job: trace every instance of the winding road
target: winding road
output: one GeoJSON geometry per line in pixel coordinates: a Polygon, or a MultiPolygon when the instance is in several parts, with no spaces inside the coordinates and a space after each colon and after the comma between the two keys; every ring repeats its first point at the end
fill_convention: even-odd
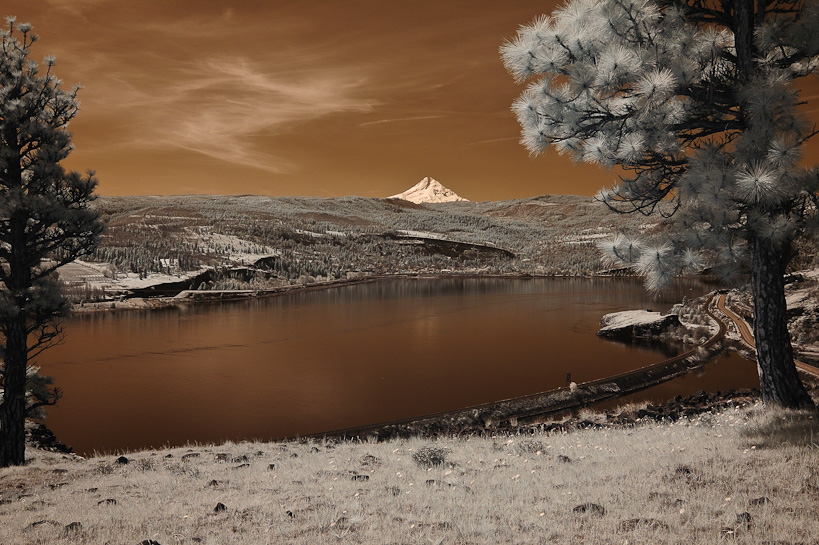
{"type": "MultiPolygon", "coordinates": [[[[755,342],[753,334],[749,325],[744,319],[727,307],[726,302],[727,298],[726,294],[722,294],[718,297],[716,305],[719,310],[734,323],[739,334],[742,342],[752,349],[755,349],[755,342]]],[[[801,361],[794,360],[797,369],[814,377],[819,377],[819,368],[801,361]]]]}

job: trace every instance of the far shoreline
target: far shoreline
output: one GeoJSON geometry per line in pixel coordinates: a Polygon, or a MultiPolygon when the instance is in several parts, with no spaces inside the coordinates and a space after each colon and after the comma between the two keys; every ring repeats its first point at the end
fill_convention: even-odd
{"type": "MultiPolygon", "coordinates": [[[[78,315],[102,312],[166,309],[181,305],[239,301],[281,296],[290,294],[398,279],[417,280],[427,279],[432,280],[459,279],[510,279],[514,280],[576,278],[580,279],[617,278],[641,278],[636,274],[622,274],[614,275],[590,273],[573,275],[514,273],[493,273],[483,274],[470,272],[466,273],[451,272],[445,273],[418,273],[376,274],[347,279],[340,279],[302,284],[297,284],[267,289],[207,290],[180,290],[179,294],[172,296],[140,297],[136,296],[128,297],[122,296],[119,300],[73,303],[68,315],[78,315]]],[[[708,283],[706,278],[689,276],[680,278],[699,280],[708,283]]]]}

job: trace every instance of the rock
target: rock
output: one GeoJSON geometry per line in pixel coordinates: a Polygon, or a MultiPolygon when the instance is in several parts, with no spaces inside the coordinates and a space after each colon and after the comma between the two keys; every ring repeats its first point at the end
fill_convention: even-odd
{"type": "Polygon", "coordinates": [[[761,505],[770,504],[771,500],[767,497],[763,496],[762,497],[756,498],[749,500],[749,505],[761,505]]]}
{"type": "Polygon", "coordinates": [[[215,456],[215,460],[219,462],[226,462],[230,460],[230,454],[228,453],[216,453],[215,456]]]}
{"type": "Polygon", "coordinates": [[[249,458],[245,455],[243,455],[238,457],[234,457],[232,460],[233,463],[241,463],[248,462],[249,458]]]}
{"type": "Polygon", "coordinates": [[[98,505],[104,505],[102,504],[109,505],[117,505],[118,503],[117,499],[112,498],[108,498],[108,499],[98,501],[98,505]]]}
{"type": "Polygon", "coordinates": [[[557,460],[562,463],[571,463],[571,458],[565,455],[561,455],[563,454],[557,456],[557,460]]]}
{"type": "Polygon", "coordinates": [[[596,334],[602,337],[614,339],[653,338],[680,325],[679,317],[675,314],[663,314],[646,310],[635,310],[608,314],[603,317],[600,322],[601,329],[596,334]]]}
{"type": "Polygon", "coordinates": [[[288,510],[286,510],[286,514],[290,517],[292,518],[296,518],[296,516],[292,511],[288,510]]]}
{"type": "Polygon", "coordinates": [[[198,458],[201,454],[197,452],[193,452],[191,453],[185,454],[180,458],[183,460],[188,460],[194,458],[198,458]]]}
{"type": "Polygon", "coordinates": [[[659,520],[651,518],[633,518],[635,519],[622,520],[619,526],[620,531],[632,531],[639,527],[649,528],[654,530],[663,529],[668,529],[668,525],[665,523],[659,520]]]}
{"type": "Polygon", "coordinates": [[[751,525],[752,521],[752,517],[750,513],[746,512],[741,513],[737,514],[735,520],[735,524],[738,528],[749,529],[751,525]]]}
{"type": "Polygon", "coordinates": [[[243,463],[239,465],[232,468],[233,469],[239,469],[243,468],[250,467],[250,464],[248,463],[243,463]]]}
{"type": "Polygon", "coordinates": [[[401,493],[400,487],[393,486],[392,487],[388,487],[387,490],[392,496],[399,496],[401,493]]]}
{"type": "Polygon", "coordinates": [[[219,481],[214,479],[215,480],[211,480],[208,484],[209,487],[216,487],[219,485],[219,481]]]}
{"type": "Polygon", "coordinates": [[[367,467],[371,467],[375,466],[380,465],[381,461],[375,456],[371,454],[365,454],[360,460],[361,465],[367,467]]]}
{"type": "Polygon", "coordinates": [[[123,465],[129,464],[130,460],[128,458],[124,456],[120,456],[114,461],[118,464],[123,465]]]}
{"type": "Polygon", "coordinates": [[[370,477],[368,476],[370,475],[360,474],[355,474],[351,476],[352,481],[364,482],[368,481],[370,477]]]}
{"type": "Polygon", "coordinates": [[[573,508],[573,512],[577,514],[586,514],[598,516],[602,516],[605,515],[606,511],[604,507],[598,504],[594,503],[585,503],[577,506],[573,508]]]}
{"type": "Polygon", "coordinates": [[[227,510],[227,507],[222,503],[220,502],[215,506],[214,511],[216,513],[223,512],[227,510]]]}
{"type": "Polygon", "coordinates": [[[275,470],[276,468],[276,464],[274,463],[270,463],[268,466],[268,470],[275,470]]]}
{"type": "Polygon", "coordinates": [[[173,454],[169,453],[164,456],[165,459],[169,459],[173,458],[173,454]]]}
{"type": "Polygon", "coordinates": [[[147,539],[145,540],[141,541],[139,545],[161,545],[160,543],[152,539],[147,539]]]}
{"type": "Polygon", "coordinates": [[[51,520],[40,520],[31,523],[24,528],[29,531],[43,525],[56,526],[60,526],[61,524],[59,522],[51,520]]]}
{"type": "Polygon", "coordinates": [[[79,522],[72,522],[70,523],[64,527],[64,532],[66,533],[81,532],[83,529],[83,525],[79,522]]]}
{"type": "Polygon", "coordinates": [[[720,535],[722,538],[731,537],[736,537],[737,533],[736,529],[731,527],[722,527],[720,531],[720,535]]]}

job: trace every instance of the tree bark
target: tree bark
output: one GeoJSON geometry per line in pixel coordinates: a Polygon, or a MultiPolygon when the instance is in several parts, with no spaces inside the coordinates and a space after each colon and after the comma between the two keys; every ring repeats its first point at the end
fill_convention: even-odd
{"type": "Polygon", "coordinates": [[[793,352],[787,325],[787,310],[783,278],[786,263],[788,247],[777,246],[769,241],[756,238],[751,241],[753,253],[752,278],[754,305],[754,333],[756,345],[758,370],[763,401],[785,407],[796,408],[810,407],[815,406],[799,377],[794,363],[793,352]]]}
{"type": "Polygon", "coordinates": [[[0,467],[7,467],[15,465],[22,465],[25,461],[25,426],[26,404],[27,342],[25,316],[21,314],[6,325],[6,348],[4,364],[3,383],[4,388],[3,401],[0,405],[0,467]]]}

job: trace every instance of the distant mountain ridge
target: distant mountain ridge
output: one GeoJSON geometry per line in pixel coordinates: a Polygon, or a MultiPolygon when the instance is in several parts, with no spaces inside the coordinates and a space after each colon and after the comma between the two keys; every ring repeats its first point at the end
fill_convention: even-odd
{"type": "Polygon", "coordinates": [[[411,188],[399,194],[387,197],[391,199],[400,199],[409,201],[417,204],[428,203],[437,203],[463,201],[470,202],[444,186],[432,177],[425,177],[421,181],[411,188]]]}

